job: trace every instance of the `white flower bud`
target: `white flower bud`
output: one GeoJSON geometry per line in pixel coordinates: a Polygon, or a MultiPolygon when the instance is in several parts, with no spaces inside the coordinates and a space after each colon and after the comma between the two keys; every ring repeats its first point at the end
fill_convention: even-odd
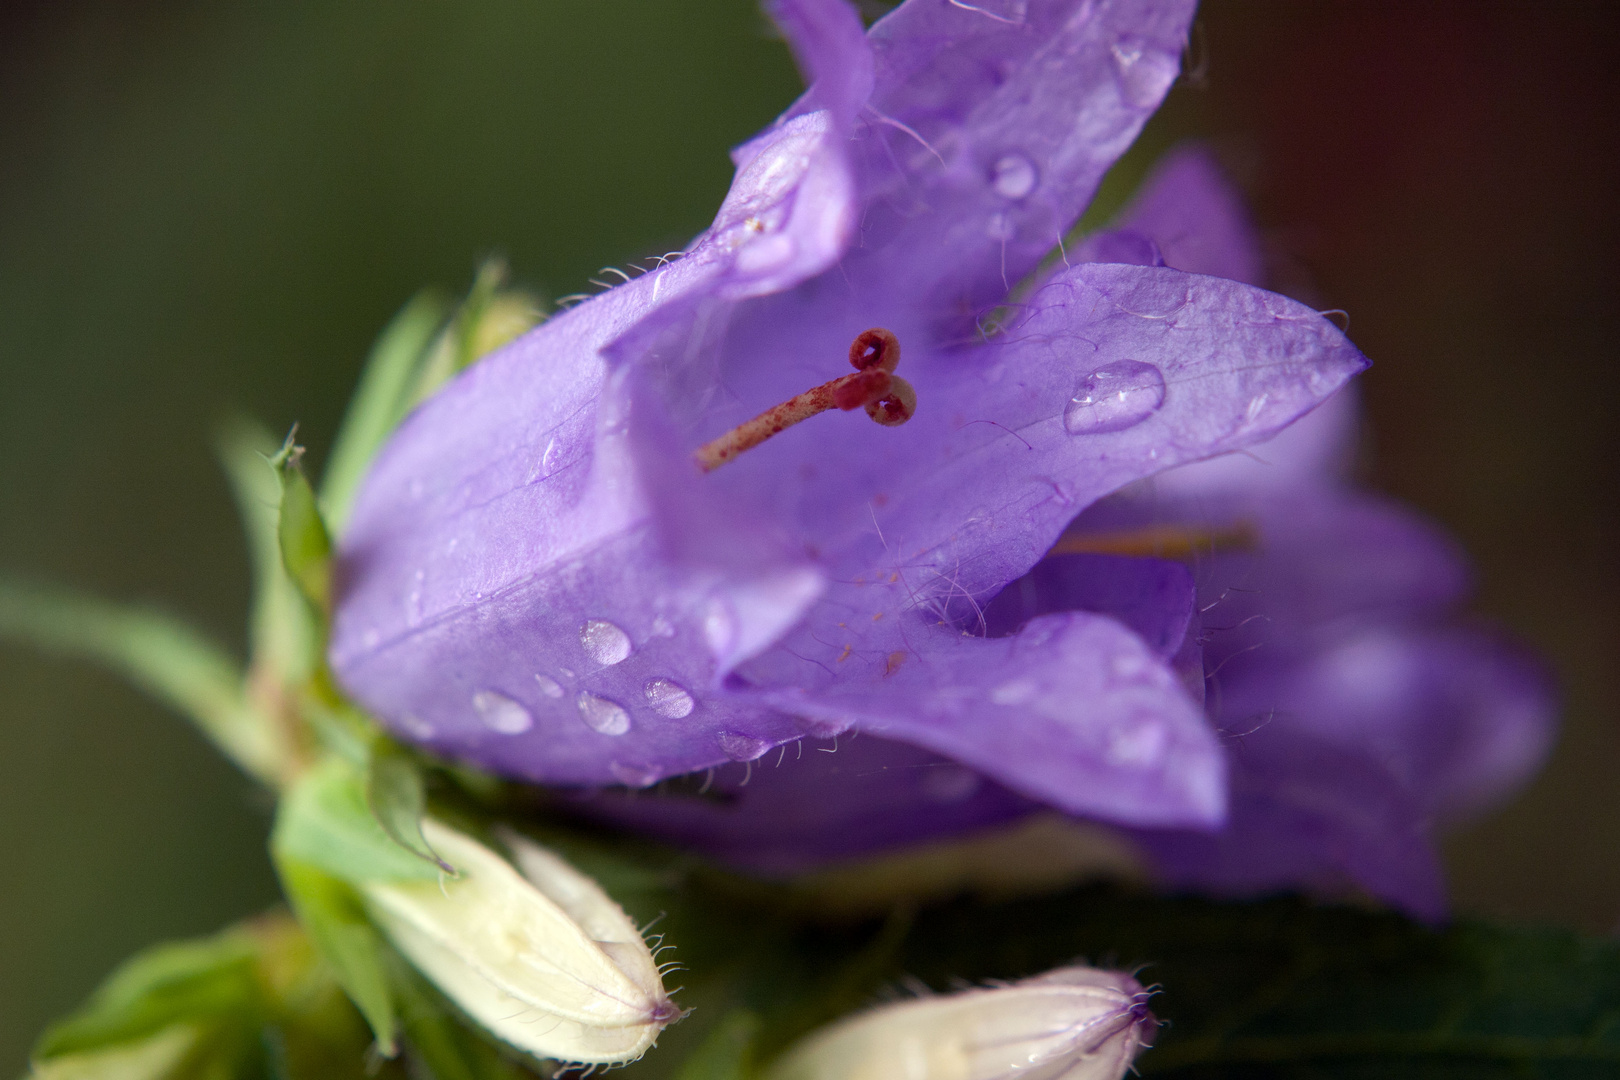
{"type": "Polygon", "coordinates": [[[680,1012],[665,993],[654,957],[629,917],[595,883],[543,849],[515,835],[507,840],[523,873],[484,845],[429,818],[421,823],[429,846],[461,872],[456,880],[367,882],[361,889],[373,917],[405,955],[478,1023],[513,1045],[538,1056],[583,1063],[625,1062],[640,1057],[680,1012]]]}
{"type": "Polygon", "coordinates": [[[826,1027],[797,1044],[767,1073],[768,1080],[1079,1080],[1120,1080],[1142,1047],[1149,1045],[1158,1025],[1146,1007],[1147,992],[1127,974],[1071,966],[1008,985],[988,987],[882,1006],[826,1027]]]}

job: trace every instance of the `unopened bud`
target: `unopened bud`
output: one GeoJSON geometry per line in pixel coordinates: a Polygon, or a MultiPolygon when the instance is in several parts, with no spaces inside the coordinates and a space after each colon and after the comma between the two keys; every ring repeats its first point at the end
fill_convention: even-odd
{"type": "Polygon", "coordinates": [[[373,917],[398,948],[466,1013],[498,1037],[537,1056],[584,1063],[613,1063],[635,1060],[653,1045],[662,1028],[681,1014],[665,992],[652,953],[624,911],[592,881],[540,847],[515,836],[508,840],[523,874],[482,843],[427,818],[421,823],[427,844],[460,872],[455,879],[366,882],[361,889],[373,917]]]}
{"type": "Polygon", "coordinates": [[[1146,1008],[1147,992],[1127,974],[1071,966],[1008,985],[988,987],[882,1006],[822,1029],[794,1047],[767,1073],[767,1080],[957,1080],[1120,1080],[1140,1050],[1150,1044],[1158,1024],[1146,1008]]]}

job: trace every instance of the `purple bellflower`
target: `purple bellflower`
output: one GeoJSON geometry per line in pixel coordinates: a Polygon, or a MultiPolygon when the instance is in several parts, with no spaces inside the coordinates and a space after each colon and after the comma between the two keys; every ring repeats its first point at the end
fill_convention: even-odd
{"type": "MultiPolygon", "coordinates": [[[[1144,476],[1260,443],[1328,398],[1367,363],[1333,324],[1306,306],[1241,281],[1177,269],[1164,258],[1064,259],[1061,239],[1174,80],[1194,6],[1191,0],[910,0],[866,31],[844,0],[783,0],[771,6],[812,86],[774,126],[733,153],[738,173],[713,225],[679,258],[569,310],[464,372],[404,422],[372,466],[341,541],[330,658],[342,685],[402,737],[502,774],[561,787],[642,786],[855,730],[864,736],[838,754],[874,753],[907,782],[850,794],[783,783],[784,823],[796,798],[823,804],[807,823],[870,811],[886,843],[980,823],[1040,804],[1129,826],[1211,828],[1227,819],[1227,753],[1200,705],[1201,673],[1188,650],[1197,599],[1185,566],[1158,563],[1112,590],[1108,603],[1046,611],[999,636],[985,633],[985,605],[1038,564],[1081,510],[1144,476]],[[836,411],[789,428],[705,473],[693,457],[771,408],[836,378],[858,334],[886,327],[900,346],[858,377],[914,387],[909,423],[889,427],[836,411]],[[936,810],[888,815],[919,791],[936,810]]],[[[840,841],[822,834],[783,860],[835,856],[840,841]]],[[[904,395],[864,399],[875,419],[904,395]]]]}
{"type": "MultiPolygon", "coordinates": [[[[1553,730],[1554,698],[1541,666],[1499,635],[1453,616],[1469,585],[1465,564],[1451,542],[1412,513],[1344,483],[1357,423],[1355,395],[1346,390],[1256,450],[1165,471],[1081,512],[1049,555],[983,606],[981,632],[1000,638],[1053,613],[1076,610],[1111,615],[1181,674],[1219,734],[1230,769],[1230,817],[1222,830],[1135,828],[1126,834],[1155,876],[1168,885],[1238,895],[1303,886],[1337,894],[1354,886],[1427,918],[1444,912],[1444,893],[1433,842],[1436,831],[1490,807],[1532,773],[1547,751],[1553,730]]],[[[729,862],[769,873],[789,872],[912,841],[1020,818],[1042,804],[945,758],[883,739],[863,737],[827,753],[792,754],[754,776],[720,773],[703,798],[596,796],[581,803],[586,812],[706,850],[729,862]]],[[[1262,274],[1260,252],[1240,203],[1204,152],[1195,148],[1170,154],[1144,186],[1118,228],[1089,237],[1070,257],[1129,257],[1253,280],[1262,274]]]]}

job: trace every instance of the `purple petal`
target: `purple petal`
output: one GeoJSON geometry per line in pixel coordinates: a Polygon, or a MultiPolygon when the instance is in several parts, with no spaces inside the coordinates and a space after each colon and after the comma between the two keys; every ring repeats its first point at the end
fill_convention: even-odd
{"type": "Polygon", "coordinates": [[[983,612],[984,635],[990,637],[1008,637],[1036,616],[1069,611],[1085,611],[1110,615],[1130,629],[1160,656],[1172,656],[1181,650],[1196,611],[1196,591],[1191,572],[1179,562],[1104,555],[1068,554],[1049,556],[987,603],[983,612]]]}
{"type": "Polygon", "coordinates": [[[1554,696],[1545,670],[1521,649],[1495,635],[1472,629],[1407,630],[1391,626],[1376,628],[1341,641],[1298,666],[1270,687],[1281,722],[1307,730],[1314,736],[1343,746],[1363,748],[1377,757],[1429,813],[1444,820],[1463,820],[1491,807],[1536,772],[1550,748],[1555,718],[1554,696]]]}
{"type": "Polygon", "coordinates": [[[1298,489],[1258,497],[1216,496],[1179,498],[1158,495],[1157,480],[1091,507],[1073,523],[1069,536],[1110,535],[1155,524],[1215,535],[1251,534],[1251,549],[1218,548],[1214,554],[1201,557],[1195,567],[1207,660],[1230,675],[1246,663],[1302,653],[1358,627],[1431,619],[1445,614],[1467,594],[1470,580],[1465,563],[1455,543],[1426,520],[1387,500],[1328,489],[1298,489]]]}
{"type": "Polygon", "coordinates": [[[1141,824],[1213,824],[1222,820],[1224,796],[1221,756],[1201,712],[1168,664],[1125,627],[1106,617],[1074,612],[1036,618],[1011,638],[987,639],[909,619],[892,638],[898,647],[888,654],[870,652],[873,638],[886,637],[863,627],[827,627],[856,643],[828,664],[810,660],[791,646],[772,651],[739,671],[761,700],[838,732],[853,725],[884,738],[924,747],[962,763],[1020,793],[1070,812],[1141,824]]]}
{"type": "Polygon", "coordinates": [[[1073,261],[1086,262],[1121,263],[1145,266],[1166,266],[1166,260],[1159,246],[1150,235],[1131,229],[1105,229],[1090,235],[1069,254],[1073,261]]]}
{"type": "MultiPolygon", "coordinates": [[[[886,429],[853,417],[828,416],[790,429],[706,478],[728,504],[772,521],[813,549],[832,577],[848,580],[879,568],[922,567],[902,588],[917,589],[917,578],[955,575],[960,592],[978,595],[997,590],[1032,567],[1079,508],[1137,478],[1266,438],[1341,386],[1367,362],[1330,323],[1291,300],[1236,283],[1159,268],[1091,264],[1063,272],[1032,296],[1009,328],[986,346],[948,351],[928,350],[926,335],[889,322],[906,347],[901,369],[920,395],[917,416],[902,428],[886,429]]],[[[739,312],[723,345],[719,382],[729,392],[702,417],[690,443],[699,443],[830,375],[852,336],[883,313],[847,309],[835,290],[805,291],[804,310],[793,319],[775,302],[739,312]]]]}
{"type": "Polygon", "coordinates": [[[862,22],[846,0],[771,0],[767,9],[792,44],[808,88],[803,98],[785,115],[785,119],[822,109],[828,110],[838,131],[847,133],[858,110],[863,107],[872,93],[874,81],[873,57],[862,22]]]}
{"type": "Polygon", "coordinates": [[[1229,742],[1232,763],[1230,809],[1226,827],[1217,833],[1182,831],[1136,831],[1132,835],[1152,857],[1161,878],[1169,885],[1240,898],[1302,887],[1336,896],[1358,887],[1423,919],[1440,919],[1445,913],[1444,881],[1422,809],[1405,789],[1368,756],[1293,731],[1265,728],[1229,742]]]}
{"type": "Polygon", "coordinates": [[[876,86],[865,114],[869,130],[856,147],[864,201],[863,254],[845,266],[856,290],[892,292],[901,279],[933,315],[959,309],[973,313],[997,302],[1052,249],[1089,201],[1101,177],[1139,132],[1177,75],[1194,5],[1190,0],[1057,0],[1039,3],[952,4],[934,0],[911,0],[876,24],[869,35],[876,58],[876,86]]]}
{"type": "Polygon", "coordinates": [[[697,850],[730,865],[767,874],[795,873],[823,863],[990,826],[1025,815],[1040,807],[953,761],[917,747],[864,735],[823,744],[807,740],[751,763],[724,767],[676,792],[600,792],[581,797],[572,807],[582,814],[697,850]]]}
{"type": "Polygon", "coordinates": [[[1264,265],[1259,241],[1242,201],[1206,148],[1195,145],[1177,149],[1161,158],[1119,218],[1119,226],[1150,237],[1156,244],[1166,264],[1189,272],[1227,278],[1258,286],[1264,284],[1264,265]]]}

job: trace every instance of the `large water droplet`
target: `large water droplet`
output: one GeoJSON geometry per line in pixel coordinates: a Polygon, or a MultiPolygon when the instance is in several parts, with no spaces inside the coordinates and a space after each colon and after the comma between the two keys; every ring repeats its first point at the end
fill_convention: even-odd
{"type": "Polygon", "coordinates": [[[716,739],[723,753],[735,761],[746,762],[759,758],[772,747],[769,741],[739,733],[727,731],[721,731],[716,739]]]}
{"type": "Polygon", "coordinates": [[[631,716],[622,706],[612,700],[581,691],[576,700],[579,714],[586,725],[596,731],[605,735],[618,736],[627,733],[631,727],[631,716]]]}
{"type": "Polygon", "coordinates": [[[606,620],[590,619],[582,625],[580,633],[581,644],[588,656],[602,666],[612,666],[628,658],[632,650],[632,644],[627,634],[615,624],[606,620]]]}
{"type": "Polygon", "coordinates": [[[1133,360],[1119,360],[1101,367],[1086,377],[1066,407],[1063,418],[1064,427],[1072,435],[1100,434],[1121,431],[1141,423],[1161,407],[1165,396],[1165,384],[1161,372],[1153,365],[1133,360]]]}
{"type": "Polygon", "coordinates": [[[1112,52],[1123,100],[1137,108],[1152,108],[1162,99],[1179,72],[1179,59],[1137,38],[1125,37],[1112,46],[1112,52]]]}
{"type": "Polygon", "coordinates": [[[541,462],[542,476],[549,476],[558,470],[564,450],[560,439],[553,437],[548,443],[543,453],[541,462]]]}
{"type": "Polygon", "coordinates": [[[644,687],[644,694],[651,708],[660,715],[673,719],[679,719],[687,716],[693,711],[695,704],[693,697],[684,687],[669,679],[660,677],[649,680],[644,687]]]}
{"type": "Polygon", "coordinates": [[[991,168],[991,184],[996,193],[1004,198],[1016,200],[1024,198],[1035,189],[1038,179],[1038,172],[1033,162],[1025,154],[1015,152],[1004,155],[991,168]]]}
{"type": "Polygon", "coordinates": [[[484,725],[491,730],[501,734],[514,735],[527,731],[533,724],[532,714],[521,703],[501,693],[491,690],[480,690],[473,695],[472,703],[484,725]]]}
{"type": "Polygon", "coordinates": [[[561,684],[554,679],[542,673],[536,673],[534,678],[540,692],[549,698],[556,699],[563,698],[565,691],[561,684]]]}

